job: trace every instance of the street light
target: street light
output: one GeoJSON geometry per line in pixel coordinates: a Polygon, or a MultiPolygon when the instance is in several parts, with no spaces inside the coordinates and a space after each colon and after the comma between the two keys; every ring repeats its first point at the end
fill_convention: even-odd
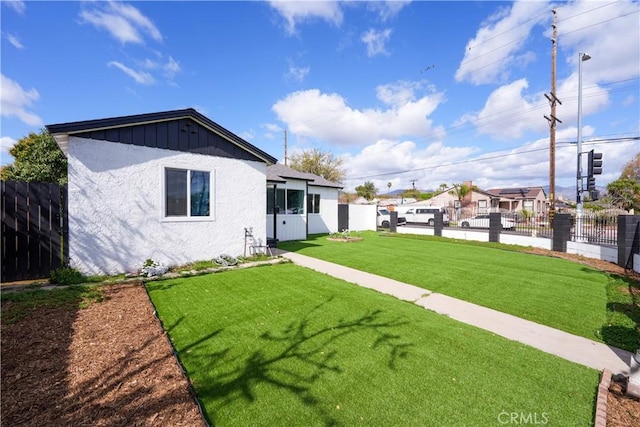
{"type": "Polygon", "coordinates": [[[583,211],[582,196],[582,161],[581,157],[582,149],[582,62],[589,60],[592,57],[586,53],[579,53],[578,82],[578,89],[577,134],[577,167],[576,204],[576,215],[577,219],[576,230],[576,236],[578,241],[581,237],[582,231],[582,215],[583,211]]]}

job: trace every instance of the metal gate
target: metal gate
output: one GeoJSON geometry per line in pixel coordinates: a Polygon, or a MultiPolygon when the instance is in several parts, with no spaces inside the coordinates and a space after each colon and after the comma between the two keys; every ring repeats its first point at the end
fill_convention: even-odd
{"type": "Polygon", "coordinates": [[[341,231],[349,229],[349,205],[347,204],[338,204],[338,231],[341,231]]]}
{"type": "Polygon", "coordinates": [[[68,264],[68,248],[67,187],[52,183],[12,181],[1,181],[1,214],[2,226],[1,249],[2,264],[0,282],[7,282],[48,278],[52,269],[68,264]]]}

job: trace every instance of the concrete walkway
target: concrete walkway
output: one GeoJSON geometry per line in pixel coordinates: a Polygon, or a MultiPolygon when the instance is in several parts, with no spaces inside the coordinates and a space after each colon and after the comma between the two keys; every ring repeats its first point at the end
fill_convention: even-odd
{"type": "Polygon", "coordinates": [[[629,376],[629,366],[632,353],[514,316],[423,289],[415,286],[343,266],[290,252],[282,252],[281,255],[300,265],[331,276],[411,302],[440,314],[446,315],[457,320],[492,332],[509,339],[520,342],[563,358],[601,371],[608,368],[613,374],[621,373],[629,376]]]}

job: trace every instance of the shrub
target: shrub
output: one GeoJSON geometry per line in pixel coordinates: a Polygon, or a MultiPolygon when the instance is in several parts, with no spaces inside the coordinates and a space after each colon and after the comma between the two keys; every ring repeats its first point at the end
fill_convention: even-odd
{"type": "Polygon", "coordinates": [[[85,279],[82,273],[76,269],[66,265],[67,266],[60,267],[51,271],[50,276],[50,283],[58,285],[73,285],[83,283],[85,279]]]}

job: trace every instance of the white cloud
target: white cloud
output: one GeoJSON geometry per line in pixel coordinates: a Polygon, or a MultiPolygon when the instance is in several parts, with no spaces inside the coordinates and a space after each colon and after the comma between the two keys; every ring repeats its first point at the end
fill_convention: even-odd
{"type": "Polygon", "coordinates": [[[164,60],[161,53],[156,53],[160,60],[154,60],[147,58],[142,62],[141,66],[149,70],[156,70],[160,69],[164,75],[167,79],[171,80],[178,74],[182,71],[180,64],[171,56],[168,57],[168,59],[164,60]]]}
{"type": "Polygon", "coordinates": [[[296,33],[296,27],[300,22],[317,18],[324,20],[334,25],[338,26],[342,24],[343,16],[339,2],[335,1],[290,1],[272,0],[268,2],[286,21],[286,31],[291,35],[296,33]]]}
{"type": "Polygon", "coordinates": [[[163,68],[166,77],[170,79],[173,79],[177,74],[181,72],[181,67],[178,61],[177,61],[171,56],[169,56],[168,60],[164,63],[163,68]]]}
{"type": "Polygon", "coordinates": [[[43,122],[39,116],[32,112],[27,110],[34,102],[38,100],[40,96],[36,89],[31,89],[26,91],[16,82],[2,74],[0,82],[1,115],[7,117],[16,117],[24,123],[32,127],[42,126],[43,122]]]}
{"type": "Polygon", "coordinates": [[[22,15],[26,10],[26,2],[22,0],[3,0],[1,4],[5,5],[11,9],[15,12],[22,15]]]}
{"type": "Polygon", "coordinates": [[[309,73],[310,71],[310,67],[297,67],[291,64],[290,65],[287,74],[287,76],[298,82],[303,82],[306,77],[309,73]]]}
{"type": "MultiPolygon", "coordinates": [[[[392,189],[410,189],[413,181],[418,189],[425,190],[434,190],[442,183],[450,184],[471,181],[481,189],[512,187],[543,186],[548,185],[549,167],[549,142],[547,137],[512,148],[482,154],[473,146],[449,147],[439,142],[433,143],[424,148],[412,141],[379,140],[354,154],[341,154],[348,173],[345,185],[345,191],[354,191],[355,187],[371,180],[381,192],[386,192],[388,182],[392,182],[392,189]]],[[[640,152],[640,142],[632,141],[624,144],[610,144],[605,147],[595,145],[590,147],[605,153],[605,173],[597,178],[598,185],[604,185],[618,178],[622,168],[629,157],[629,153],[640,152]]],[[[556,186],[575,186],[576,164],[577,155],[575,144],[562,144],[556,148],[556,186]]],[[[575,137],[575,128],[557,134],[560,140],[575,137]]],[[[590,127],[584,127],[587,138],[595,131],[590,127]]]]}
{"type": "Polygon", "coordinates": [[[84,22],[91,24],[98,28],[104,29],[112,36],[124,44],[129,43],[144,44],[146,36],[158,42],[164,40],[160,32],[150,19],[145,16],[136,8],[125,3],[109,1],[109,2],[100,2],[84,3],[89,5],[80,12],[80,16],[84,22]]]}
{"type": "Polygon", "coordinates": [[[533,27],[544,21],[548,21],[550,14],[541,12],[548,12],[549,4],[545,1],[520,1],[513,3],[512,8],[502,8],[485,23],[476,33],[476,37],[467,43],[464,57],[455,75],[456,81],[467,81],[476,85],[491,83],[508,79],[511,68],[514,64],[524,67],[534,58],[532,52],[521,52],[527,40],[533,27]]]}
{"type": "Polygon", "coordinates": [[[579,52],[588,52],[592,59],[583,64],[584,77],[592,81],[603,82],[619,81],[632,78],[637,78],[640,73],[640,50],[637,42],[640,38],[640,25],[638,25],[638,2],[623,1],[603,3],[585,1],[581,2],[560,3],[557,12],[559,16],[572,18],[562,22],[562,27],[558,30],[562,43],[563,49],[574,52],[568,60],[577,72],[578,66],[579,52]]]}
{"type": "Polygon", "coordinates": [[[500,87],[489,95],[482,110],[476,113],[470,113],[462,117],[455,125],[458,126],[469,122],[476,126],[476,130],[480,134],[490,135],[499,140],[511,140],[521,137],[530,131],[542,132],[549,127],[543,116],[548,113],[549,109],[548,103],[544,102],[543,93],[532,96],[533,101],[526,99],[523,93],[528,87],[527,79],[521,79],[500,87]]]}
{"type": "Polygon", "coordinates": [[[126,74],[131,77],[138,83],[144,85],[151,85],[155,83],[154,77],[150,74],[146,72],[142,71],[136,71],[130,68],[119,62],[115,61],[110,61],[107,66],[112,66],[118,68],[126,74]]]}
{"type": "Polygon", "coordinates": [[[0,137],[0,153],[2,157],[2,161],[0,163],[3,165],[11,162],[12,157],[9,153],[9,151],[17,141],[10,137],[2,136],[4,137],[0,137]]]}
{"type": "Polygon", "coordinates": [[[361,40],[367,47],[367,53],[370,58],[377,55],[389,55],[389,53],[386,49],[386,45],[390,38],[392,31],[391,29],[386,29],[382,31],[377,31],[374,29],[370,29],[362,35],[361,40]]]}
{"type": "Polygon", "coordinates": [[[272,109],[291,132],[302,142],[308,138],[319,140],[334,146],[361,146],[369,144],[380,139],[396,139],[405,135],[423,136],[442,133],[442,129],[433,127],[432,123],[427,117],[443,99],[443,94],[434,92],[419,98],[413,94],[405,93],[411,85],[405,82],[378,88],[378,96],[386,103],[393,104],[387,109],[368,109],[360,110],[350,107],[339,94],[325,94],[316,89],[294,92],[274,104],[272,109]]]}
{"type": "Polygon", "coordinates": [[[12,34],[5,33],[3,32],[2,34],[8,41],[13,46],[18,49],[24,49],[24,45],[21,42],[18,37],[12,34]]]}
{"type": "Polygon", "coordinates": [[[367,6],[378,13],[381,21],[385,21],[395,17],[399,14],[400,10],[406,6],[411,3],[411,0],[388,0],[386,1],[375,1],[367,2],[367,6]]]}
{"type": "Polygon", "coordinates": [[[270,140],[273,140],[277,138],[283,138],[283,133],[284,129],[278,125],[277,124],[267,123],[260,126],[265,130],[263,134],[264,137],[270,140]]]}

